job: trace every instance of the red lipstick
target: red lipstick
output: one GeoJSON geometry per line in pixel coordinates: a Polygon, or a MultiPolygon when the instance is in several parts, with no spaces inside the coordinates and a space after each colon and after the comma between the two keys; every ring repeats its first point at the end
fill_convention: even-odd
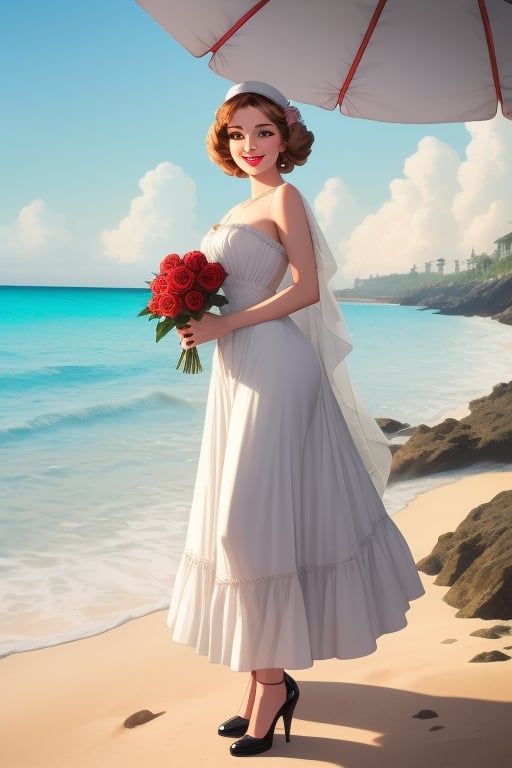
{"type": "Polygon", "coordinates": [[[256,167],[260,163],[263,158],[263,156],[244,156],[244,160],[252,167],[256,167]]]}

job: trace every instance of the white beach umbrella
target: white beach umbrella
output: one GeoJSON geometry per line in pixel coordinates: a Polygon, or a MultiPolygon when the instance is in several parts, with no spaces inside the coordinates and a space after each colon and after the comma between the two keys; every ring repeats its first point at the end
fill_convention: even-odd
{"type": "Polygon", "coordinates": [[[338,105],[343,115],[389,122],[428,123],[485,120],[494,117],[500,104],[504,115],[512,120],[512,0],[259,0],[136,0],[167,32],[197,58],[210,54],[209,67],[229,81],[261,80],[273,84],[292,100],[333,110],[338,105]]]}

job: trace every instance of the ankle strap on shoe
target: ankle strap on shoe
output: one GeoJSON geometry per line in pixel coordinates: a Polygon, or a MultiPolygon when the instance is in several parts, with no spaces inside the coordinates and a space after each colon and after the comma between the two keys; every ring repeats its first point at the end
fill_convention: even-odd
{"type": "Polygon", "coordinates": [[[274,683],[259,681],[261,680],[256,679],[256,682],[263,685],[280,685],[284,683],[285,681],[284,676],[283,679],[281,681],[273,682],[274,683]]]}

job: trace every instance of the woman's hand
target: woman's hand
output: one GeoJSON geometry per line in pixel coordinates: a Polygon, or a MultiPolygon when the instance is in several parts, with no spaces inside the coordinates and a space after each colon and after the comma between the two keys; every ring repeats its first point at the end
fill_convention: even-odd
{"type": "Polygon", "coordinates": [[[232,329],[229,326],[228,317],[206,312],[200,321],[190,319],[186,328],[176,330],[180,338],[180,344],[183,349],[188,349],[213,340],[219,339],[231,332],[232,329]]]}

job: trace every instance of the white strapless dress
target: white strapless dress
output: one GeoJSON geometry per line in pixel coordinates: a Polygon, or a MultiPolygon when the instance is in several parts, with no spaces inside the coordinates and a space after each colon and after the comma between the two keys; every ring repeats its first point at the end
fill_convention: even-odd
{"type": "MultiPolygon", "coordinates": [[[[378,491],[355,443],[314,345],[290,317],[240,329],[216,343],[198,470],[185,549],[174,584],[169,617],[175,641],[191,645],[210,660],[244,672],[259,668],[308,668],[315,659],[360,657],[375,651],[378,636],[404,627],[409,602],[424,592],[406,542],[385,509],[378,491]]],[[[201,245],[210,260],[220,260],[228,273],[223,289],[230,303],[221,311],[234,312],[257,303],[274,294],[288,267],[284,247],[254,227],[243,224],[225,224],[210,232],[201,245]]]]}

